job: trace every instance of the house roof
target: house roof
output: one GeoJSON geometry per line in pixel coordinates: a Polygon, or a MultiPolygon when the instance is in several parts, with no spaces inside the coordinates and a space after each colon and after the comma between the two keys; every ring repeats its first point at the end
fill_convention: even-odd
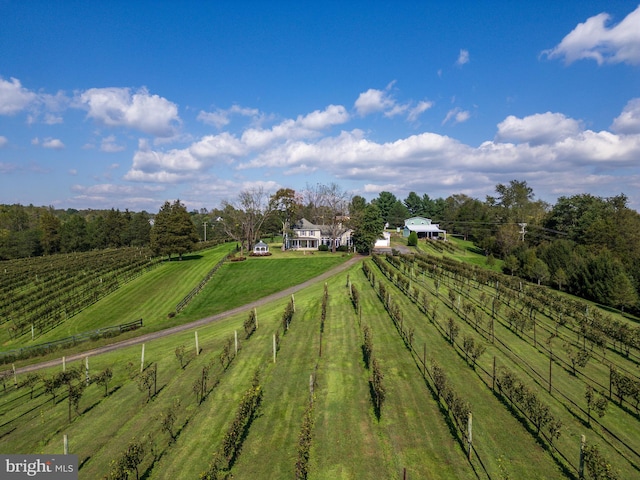
{"type": "MultiPolygon", "coordinates": [[[[299,222],[296,223],[293,227],[294,232],[297,230],[319,230],[321,235],[326,237],[331,236],[331,231],[332,227],[329,225],[317,225],[312,223],[303,217],[299,222]]],[[[342,235],[346,232],[351,230],[340,225],[340,227],[337,232],[338,236],[342,235]]]]}
{"type": "Polygon", "coordinates": [[[430,219],[423,217],[415,216],[417,217],[412,217],[404,221],[405,225],[405,226],[412,225],[431,225],[432,223],[431,219],[430,219]]]}
{"type": "Polygon", "coordinates": [[[411,231],[415,231],[416,233],[437,232],[447,232],[439,228],[439,225],[435,224],[428,224],[426,225],[405,225],[404,229],[405,228],[411,231]]]}

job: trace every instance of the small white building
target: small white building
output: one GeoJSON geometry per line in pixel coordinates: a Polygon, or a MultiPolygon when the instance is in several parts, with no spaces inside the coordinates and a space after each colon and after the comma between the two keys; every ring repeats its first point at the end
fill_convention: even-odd
{"type": "Polygon", "coordinates": [[[390,232],[384,231],[383,232],[383,238],[377,239],[374,245],[374,248],[389,248],[390,246],[390,239],[391,235],[390,232]]]}
{"type": "Polygon", "coordinates": [[[267,244],[261,240],[255,244],[253,248],[253,254],[256,255],[264,255],[268,253],[269,253],[269,249],[268,244],[267,244]]]}
{"type": "Polygon", "coordinates": [[[412,231],[417,232],[418,238],[441,239],[446,240],[446,230],[440,229],[439,224],[433,224],[431,220],[423,217],[413,217],[405,220],[405,225],[403,231],[403,237],[408,237],[412,231]]]}

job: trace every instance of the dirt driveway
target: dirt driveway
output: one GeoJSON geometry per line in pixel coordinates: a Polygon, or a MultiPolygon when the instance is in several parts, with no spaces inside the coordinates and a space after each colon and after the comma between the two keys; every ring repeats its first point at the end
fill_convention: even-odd
{"type": "MultiPolygon", "coordinates": [[[[320,275],[295,286],[260,299],[250,303],[215,315],[160,331],[154,332],[82,352],[65,357],[67,362],[83,359],[88,356],[93,356],[131,346],[148,342],[156,339],[212,323],[229,317],[238,313],[262,306],[272,301],[286,297],[313,284],[324,280],[347,269],[367,257],[356,255],[342,264],[320,275]]],[[[16,374],[26,373],[63,364],[61,358],[17,368],[16,374]]]]}

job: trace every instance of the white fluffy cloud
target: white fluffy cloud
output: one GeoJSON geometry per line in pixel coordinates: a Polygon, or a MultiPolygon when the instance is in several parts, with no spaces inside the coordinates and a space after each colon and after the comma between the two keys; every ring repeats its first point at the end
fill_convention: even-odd
{"type": "Polygon", "coordinates": [[[498,124],[498,132],[496,136],[496,140],[520,143],[529,143],[533,145],[554,143],[563,139],[577,134],[581,129],[581,123],[558,113],[547,112],[542,114],[536,114],[521,118],[510,115],[503,121],[498,124]]]}
{"type": "Polygon", "coordinates": [[[389,95],[388,90],[368,89],[367,91],[360,94],[354,105],[356,110],[359,115],[364,116],[377,112],[388,110],[394,107],[395,102],[389,95]]]}
{"type": "Polygon", "coordinates": [[[632,65],[640,65],[640,5],[634,11],[630,13],[617,25],[610,27],[606,25],[612,19],[608,13],[601,13],[588,19],[583,23],[578,24],[557,46],[541,53],[549,58],[563,58],[567,64],[583,59],[594,59],[600,66],[604,63],[626,63],[632,65]]]}
{"type": "Polygon", "coordinates": [[[45,138],[42,143],[42,147],[50,149],[60,150],[65,148],[65,146],[63,142],[59,139],[51,138],[45,138]]]}
{"type": "Polygon", "coordinates": [[[4,136],[0,136],[0,149],[8,144],[8,139],[4,136]]]}
{"type": "Polygon", "coordinates": [[[458,58],[456,62],[456,65],[461,66],[469,62],[470,59],[468,50],[464,49],[461,49],[458,58]]]}
{"type": "Polygon", "coordinates": [[[27,108],[27,106],[37,99],[37,95],[23,87],[18,79],[12,78],[8,82],[0,77],[0,115],[10,115],[15,114],[27,108]]]}
{"type": "Polygon", "coordinates": [[[614,121],[611,127],[614,132],[625,134],[640,134],[640,98],[636,98],[629,101],[622,112],[614,121]]]}
{"type": "Polygon", "coordinates": [[[176,134],[180,122],[177,105],[164,98],[157,95],[152,95],[144,88],[132,93],[129,88],[92,88],[82,93],[79,97],[80,104],[87,108],[89,117],[104,125],[111,127],[121,127],[132,128],[148,134],[160,137],[170,137],[176,134]]]}

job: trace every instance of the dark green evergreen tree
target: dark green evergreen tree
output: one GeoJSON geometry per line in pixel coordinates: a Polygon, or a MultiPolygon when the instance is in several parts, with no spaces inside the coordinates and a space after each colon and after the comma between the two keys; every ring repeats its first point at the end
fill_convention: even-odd
{"type": "Polygon", "coordinates": [[[170,261],[172,254],[177,254],[181,260],[184,253],[190,252],[198,241],[197,231],[186,208],[178,199],[173,204],[165,202],[156,216],[155,221],[150,233],[151,247],[156,254],[161,255],[167,255],[170,261]]]}

